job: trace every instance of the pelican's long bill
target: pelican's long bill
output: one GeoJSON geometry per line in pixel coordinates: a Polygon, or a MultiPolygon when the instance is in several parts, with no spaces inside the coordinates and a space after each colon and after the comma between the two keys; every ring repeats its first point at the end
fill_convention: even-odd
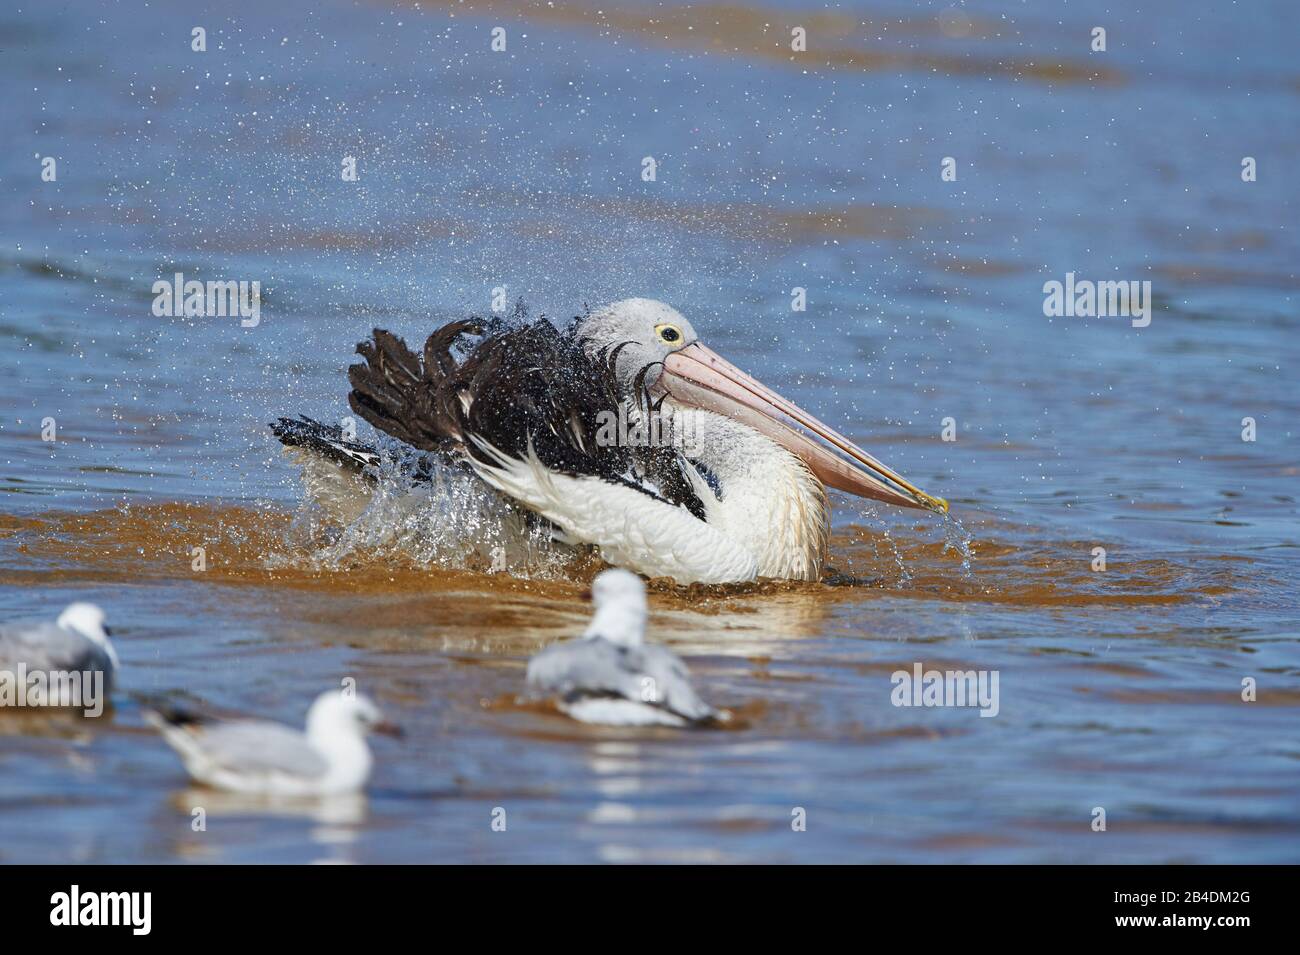
{"type": "Polygon", "coordinates": [[[948,501],[926,494],[827,425],[774,392],[697,341],[667,356],[660,385],[677,403],[726,415],[758,430],[798,456],[825,485],[856,495],[881,500],[892,504],[947,513],[948,501]]]}

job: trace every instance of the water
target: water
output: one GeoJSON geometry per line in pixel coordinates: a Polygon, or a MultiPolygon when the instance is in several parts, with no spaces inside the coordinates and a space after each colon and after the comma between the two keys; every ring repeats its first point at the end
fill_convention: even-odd
{"type": "Polygon", "coordinates": [[[350,4],[101,4],[11,4],[0,16],[8,148],[0,158],[0,490],[0,614],[49,613],[74,597],[104,603],[118,632],[125,690],[110,721],[0,719],[0,861],[672,861],[1293,862],[1300,859],[1300,613],[1297,609],[1297,258],[1295,5],[1281,2],[1191,10],[1173,0],[1058,13],[1027,4],[734,7],[494,3],[350,4]],[[376,534],[373,521],[336,540],[314,534],[296,472],[265,428],[280,413],[342,418],[352,346],[378,324],[416,341],[443,320],[487,308],[494,287],[557,319],[626,294],[654,295],[682,307],[712,346],[952,504],[953,521],[838,501],[831,562],[851,583],[654,594],[653,634],[687,657],[707,698],[738,712],[737,729],[697,734],[597,731],[516,702],[528,654],[582,626],[587,565],[516,577],[376,534]],[[310,698],[350,675],[410,731],[405,744],[376,743],[377,771],[364,806],[273,809],[188,790],[176,757],[144,726],[135,694],[172,696],[298,723],[310,698]],[[180,269],[189,277],[262,281],[262,322],[153,317],[151,283],[180,269]],[[891,706],[891,673],[914,665],[1000,672],[1000,713],[891,706]],[[1044,317],[1042,284],[1079,278],[1152,280],[1153,322],[1044,317]],[[786,22],[808,26],[811,54],[791,64],[786,22]],[[1086,50],[1094,18],[1109,27],[1109,53],[1086,50]],[[489,52],[491,26],[507,27],[507,53],[489,52]],[[358,158],[360,181],[341,181],[342,157],[358,158]],[[207,28],[208,52],[190,52],[193,26],[207,28]],[[1257,158],[1258,182],[1241,181],[1241,157],[1257,158]],[[57,181],[40,181],[42,156],[57,158],[57,181]],[[808,311],[790,312],[793,287],[807,288],[808,311]],[[206,832],[190,828],[195,804],[209,810],[206,832]],[[659,161],[655,183],[641,181],[643,157],[659,161]],[[957,182],[940,181],[945,156],[957,159],[957,182]],[[1242,702],[1242,679],[1257,681],[1258,701],[1242,702]]]}
{"type": "Polygon", "coordinates": [[[961,559],[961,573],[967,578],[971,577],[973,554],[972,547],[973,537],[959,520],[947,512],[944,516],[943,530],[945,539],[944,546],[945,553],[953,550],[961,559]]]}

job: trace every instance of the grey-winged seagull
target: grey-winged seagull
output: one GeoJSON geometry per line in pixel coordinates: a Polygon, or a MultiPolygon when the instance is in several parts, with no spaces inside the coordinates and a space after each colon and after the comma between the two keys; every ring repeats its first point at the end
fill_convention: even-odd
{"type": "Polygon", "coordinates": [[[592,595],[595,613],[582,638],[553,645],[538,653],[528,664],[526,683],[535,691],[557,697],[560,710],[582,722],[624,726],[646,725],[687,726],[729,719],[729,714],[706,705],[691,687],[686,664],[664,647],[644,644],[647,613],[645,586],[638,576],[620,568],[601,572],[593,582],[592,595]]]}
{"type": "MultiPolygon", "coordinates": [[[[95,604],[75,601],[62,611],[54,622],[16,623],[0,627],[0,670],[14,673],[22,666],[28,674],[43,673],[49,681],[52,690],[57,684],[61,693],[69,688],[65,682],[49,679],[61,674],[83,673],[103,673],[103,692],[109,692],[119,665],[117,654],[111,642],[103,610],[95,604]]],[[[45,705],[80,706],[85,702],[60,697],[45,705]]]]}
{"type": "Polygon", "coordinates": [[[365,696],[333,690],[321,694],[308,711],[305,733],[275,722],[246,719],[218,722],[175,710],[166,712],[146,711],[145,716],[180,755],[187,771],[198,782],[219,789],[246,794],[280,796],[322,796],[359,791],[367,783],[373,760],[365,738],[370,731],[400,736],[400,729],[384,721],[378,708],[365,696]]]}

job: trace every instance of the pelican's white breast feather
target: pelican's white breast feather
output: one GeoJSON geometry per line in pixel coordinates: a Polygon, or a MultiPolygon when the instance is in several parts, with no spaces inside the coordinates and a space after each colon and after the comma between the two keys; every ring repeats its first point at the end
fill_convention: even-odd
{"type": "Polygon", "coordinates": [[[498,464],[493,467],[472,459],[473,468],[486,482],[560,526],[573,540],[597,546],[608,563],[632,569],[648,577],[671,577],[682,582],[725,583],[754,580],[758,570],[754,556],[728,536],[693,516],[688,510],[657,499],[635,489],[588,476],[571,476],[548,470],[531,450],[525,459],[512,458],[478,438],[473,438],[498,464]]]}

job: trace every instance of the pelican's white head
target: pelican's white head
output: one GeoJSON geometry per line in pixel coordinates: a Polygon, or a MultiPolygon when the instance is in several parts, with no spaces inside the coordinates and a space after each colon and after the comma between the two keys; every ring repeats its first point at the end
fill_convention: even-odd
{"type": "Polygon", "coordinates": [[[581,320],[575,332],[591,360],[610,362],[622,397],[668,398],[677,407],[723,415],[768,438],[799,458],[822,484],[850,493],[899,505],[947,512],[947,501],[926,494],[835,430],[731,364],[704,344],[683,314],[661,301],[632,297],[604,306],[581,320]]]}
{"type": "Polygon", "coordinates": [[[593,312],[581,321],[577,333],[589,355],[594,358],[603,351],[614,364],[614,370],[622,395],[635,395],[638,390],[637,377],[644,375],[641,388],[653,387],[662,373],[663,363],[672,352],[697,341],[698,337],[690,322],[677,310],[661,301],[645,298],[630,298],[611,303],[593,312]]]}
{"type": "Polygon", "coordinates": [[[591,590],[595,614],[583,636],[587,638],[602,637],[612,642],[632,646],[643,643],[648,613],[645,587],[640,577],[626,570],[616,568],[603,571],[594,578],[591,590]]]}
{"type": "Polygon", "coordinates": [[[87,602],[74,602],[64,609],[55,622],[60,628],[80,635],[98,646],[105,651],[115,668],[119,667],[119,661],[110,639],[110,632],[105,625],[106,617],[104,612],[98,605],[87,602]]]}

